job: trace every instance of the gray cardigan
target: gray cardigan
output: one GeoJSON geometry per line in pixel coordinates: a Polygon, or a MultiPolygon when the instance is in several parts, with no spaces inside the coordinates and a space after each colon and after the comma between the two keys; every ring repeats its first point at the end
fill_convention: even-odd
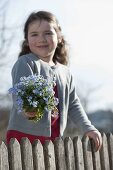
{"type": "MultiPolygon", "coordinates": [[[[76,94],[75,87],[72,76],[69,71],[68,67],[58,63],[54,66],[52,68],[45,62],[41,60],[36,56],[31,53],[20,57],[14,65],[12,71],[12,75],[13,85],[19,82],[20,78],[20,77],[25,76],[33,75],[35,73],[43,75],[46,79],[49,76],[53,76],[55,73],[57,80],[56,80],[58,91],[59,102],[60,122],[60,136],[63,136],[64,131],[66,127],[68,116],[82,132],[84,135],[84,133],[92,130],[96,130],[96,128],[92,125],[87,116],[82,106],[81,105],[80,101],[76,94]]],[[[13,106],[11,111],[10,116],[8,127],[8,130],[17,130],[21,132],[30,134],[38,136],[51,136],[51,112],[47,112],[45,111],[43,118],[39,121],[35,123],[28,120],[26,118],[23,113],[17,113],[17,107],[15,103],[15,98],[13,95],[13,106]]]]}

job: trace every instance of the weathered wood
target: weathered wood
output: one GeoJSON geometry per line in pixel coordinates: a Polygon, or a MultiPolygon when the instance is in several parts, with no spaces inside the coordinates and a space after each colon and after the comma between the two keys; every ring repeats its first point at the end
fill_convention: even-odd
{"type": "Polygon", "coordinates": [[[111,133],[107,135],[108,145],[108,150],[109,156],[110,170],[113,170],[113,135],[111,133]]]}
{"type": "Polygon", "coordinates": [[[21,148],[22,162],[22,170],[33,170],[34,169],[33,166],[33,162],[32,147],[30,141],[26,138],[22,138],[21,143],[21,148]]]}
{"type": "Polygon", "coordinates": [[[64,142],[65,148],[65,152],[66,160],[67,170],[75,170],[75,163],[74,152],[73,143],[70,137],[66,137],[68,138],[65,138],[64,142]]]}
{"type": "Polygon", "coordinates": [[[0,145],[0,170],[9,170],[8,156],[8,151],[6,146],[3,141],[0,145]]]}
{"type": "Polygon", "coordinates": [[[18,141],[14,138],[13,137],[10,141],[8,148],[9,146],[9,162],[10,170],[22,170],[21,157],[20,145],[19,145],[18,141]]]}
{"type": "Polygon", "coordinates": [[[65,155],[64,142],[62,138],[56,138],[54,142],[55,151],[56,161],[56,169],[59,170],[67,170],[66,165],[65,155]]]}
{"type": "Polygon", "coordinates": [[[46,170],[56,170],[55,157],[54,146],[52,142],[53,141],[46,141],[44,145],[44,149],[45,161],[46,170]]]}
{"type": "Polygon", "coordinates": [[[88,137],[83,137],[82,141],[83,147],[83,152],[84,162],[84,166],[85,170],[93,170],[93,166],[92,155],[91,145],[90,141],[88,137]]]}
{"type": "Polygon", "coordinates": [[[106,136],[103,132],[102,137],[103,143],[102,147],[100,151],[100,155],[101,165],[101,169],[104,170],[110,170],[109,161],[108,149],[108,145],[106,136]]]}
{"type": "Polygon", "coordinates": [[[79,137],[75,137],[72,142],[72,139],[68,137],[63,140],[62,138],[56,138],[54,142],[50,141],[46,141],[43,147],[39,140],[33,141],[35,142],[31,145],[30,141],[26,138],[23,138],[20,144],[16,139],[12,138],[9,144],[6,148],[6,145],[2,142],[0,145],[0,170],[113,170],[113,135],[108,133],[107,137],[103,132],[102,137],[103,143],[102,147],[100,151],[95,152],[95,149],[93,141],[87,137],[85,137],[81,140],[79,137]]]}
{"type": "Polygon", "coordinates": [[[93,166],[94,170],[101,170],[100,157],[100,152],[99,151],[95,152],[95,145],[92,139],[91,141],[90,139],[91,143],[92,152],[93,166]]]}
{"type": "Polygon", "coordinates": [[[44,156],[43,149],[41,142],[39,140],[35,140],[32,146],[33,152],[33,160],[34,164],[33,162],[34,166],[34,170],[45,170],[44,156]]]}
{"type": "Polygon", "coordinates": [[[84,170],[84,165],[83,152],[82,143],[80,138],[79,137],[75,137],[73,140],[74,149],[75,159],[75,164],[76,170],[84,170]]]}

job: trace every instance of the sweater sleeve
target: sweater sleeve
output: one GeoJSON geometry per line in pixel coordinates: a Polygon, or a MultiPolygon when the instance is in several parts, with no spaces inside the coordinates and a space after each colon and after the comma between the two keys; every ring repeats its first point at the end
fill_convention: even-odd
{"type": "Polygon", "coordinates": [[[25,58],[26,57],[21,57],[21,59],[20,57],[14,65],[12,71],[12,79],[13,85],[17,83],[19,83],[21,77],[26,76],[26,77],[33,74],[33,67],[29,64],[25,58]]]}
{"type": "Polygon", "coordinates": [[[69,111],[68,109],[69,118],[76,124],[77,128],[81,130],[82,133],[84,134],[89,131],[96,130],[98,130],[90,123],[92,122],[88,119],[87,115],[82,106],[80,100],[77,95],[76,92],[74,83],[72,75],[71,74],[70,87],[69,102],[69,111]]]}
{"type": "MultiPolygon", "coordinates": [[[[21,59],[20,57],[14,65],[12,71],[12,82],[13,86],[17,83],[19,83],[21,77],[26,76],[26,77],[33,74],[33,69],[32,65],[28,64],[27,60],[23,57],[21,57],[21,59]]],[[[16,95],[12,95],[13,101],[13,105],[17,110],[18,107],[17,102],[16,104],[17,96],[16,95]]]]}

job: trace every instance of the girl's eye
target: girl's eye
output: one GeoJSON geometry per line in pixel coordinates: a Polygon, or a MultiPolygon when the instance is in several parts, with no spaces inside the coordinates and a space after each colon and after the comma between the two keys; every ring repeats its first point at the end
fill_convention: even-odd
{"type": "Polygon", "coordinates": [[[53,32],[45,32],[46,35],[53,35],[53,32]]]}
{"type": "Polygon", "coordinates": [[[33,36],[38,36],[38,34],[33,34],[30,36],[35,37],[33,36]]]}

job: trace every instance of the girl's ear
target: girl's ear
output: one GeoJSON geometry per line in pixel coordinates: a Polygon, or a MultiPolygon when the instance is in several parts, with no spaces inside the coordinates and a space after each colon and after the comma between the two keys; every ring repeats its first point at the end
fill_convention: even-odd
{"type": "Polygon", "coordinates": [[[60,37],[58,40],[58,43],[61,43],[62,41],[62,39],[60,37]]]}

